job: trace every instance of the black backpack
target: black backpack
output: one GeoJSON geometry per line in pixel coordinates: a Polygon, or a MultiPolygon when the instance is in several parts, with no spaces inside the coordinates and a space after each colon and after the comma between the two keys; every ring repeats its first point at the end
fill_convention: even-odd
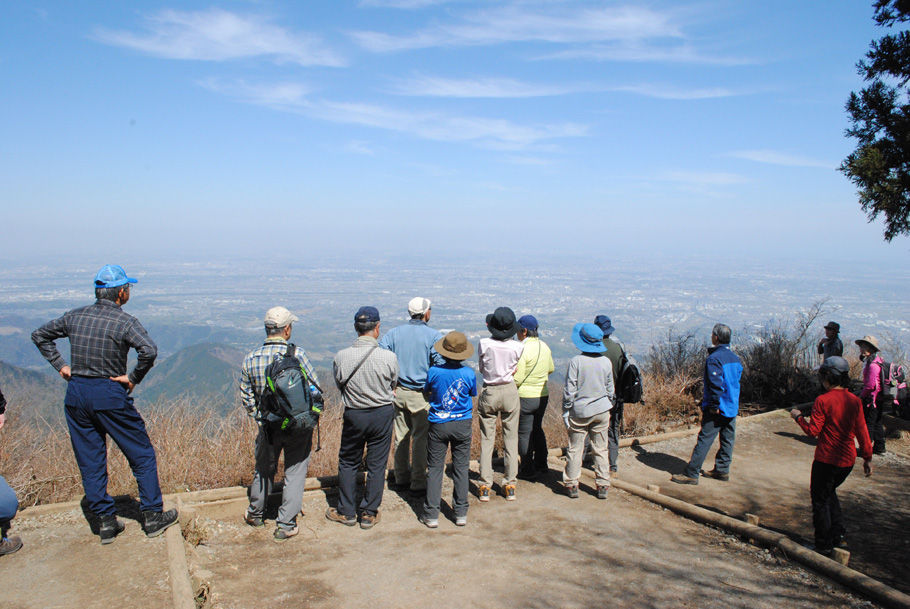
{"type": "Polygon", "coordinates": [[[301,431],[312,430],[317,424],[323,407],[321,392],[313,379],[309,378],[300,359],[296,357],[296,346],[289,343],[285,354],[271,362],[266,370],[266,384],[262,392],[259,407],[261,420],[287,431],[297,430],[301,431]],[[311,384],[317,389],[316,396],[310,389],[311,384]]]}
{"type": "Polygon", "coordinates": [[[624,403],[633,403],[642,402],[643,396],[642,376],[639,368],[634,360],[627,355],[623,347],[620,365],[620,369],[617,392],[624,403]]]}

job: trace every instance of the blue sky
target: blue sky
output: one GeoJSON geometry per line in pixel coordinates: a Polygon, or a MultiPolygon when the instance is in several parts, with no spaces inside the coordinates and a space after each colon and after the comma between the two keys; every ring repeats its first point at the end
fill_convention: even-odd
{"type": "Polygon", "coordinates": [[[835,169],[854,144],[844,137],[846,98],[862,85],[853,66],[882,31],[873,27],[871,1],[658,2],[377,0],[306,2],[42,2],[38,0],[0,5],[0,196],[5,228],[0,259],[15,261],[59,256],[95,262],[244,256],[280,247],[287,236],[304,255],[381,256],[552,255],[703,255],[719,251],[756,260],[829,255],[844,259],[872,255],[907,259],[908,239],[882,244],[880,223],[867,224],[851,184],[835,169]]]}

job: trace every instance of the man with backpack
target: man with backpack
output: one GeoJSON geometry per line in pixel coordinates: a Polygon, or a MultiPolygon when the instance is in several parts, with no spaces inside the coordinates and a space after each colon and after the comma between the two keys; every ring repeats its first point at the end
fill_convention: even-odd
{"type": "Polygon", "coordinates": [[[250,491],[250,503],[243,520],[252,527],[262,527],[266,501],[271,491],[280,453],[284,450],[285,470],[282,500],[273,537],[278,543],[298,534],[296,519],[301,509],[316,413],[320,411],[322,399],[316,374],[303,349],[289,344],[293,323],[299,319],[283,306],[276,306],[267,311],[264,321],[266,339],[263,345],[250,352],[242,363],[240,382],[241,400],[249,415],[256,417],[259,427],[255,448],[255,472],[250,491]],[[290,382],[281,382],[289,376],[290,382]],[[295,388],[303,391],[294,393],[295,388]]]}
{"type": "Polygon", "coordinates": [[[610,318],[602,314],[595,317],[594,324],[602,330],[604,335],[603,344],[606,349],[604,354],[609,360],[612,366],[613,377],[616,387],[614,404],[610,412],[610,419],[607,437],[608,441],[608,449],[609,467],[611,474],[617,472],[617,464],[619,441],[619,436],[621,432],[624,404],[621,393],[620,384],[624,351],[623,347],[620,342],[613,340],[612,335],[615,329],[612,325],[610,318]]]}

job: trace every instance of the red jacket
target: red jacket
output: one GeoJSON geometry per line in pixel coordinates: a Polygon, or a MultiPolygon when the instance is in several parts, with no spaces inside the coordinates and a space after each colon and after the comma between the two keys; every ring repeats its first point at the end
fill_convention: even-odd
{"type": "Polygon", "coordinates": [[[804,417],[798,417],[797,422],[806,434],[818,438],[818,442],[814,460],[839,467],[852,467],[856,461],[857,453],[855,439],[859,440],[861,456],[865,459],[871,459],[873,449],[864,419],[862,403],[856,396],[841,388],[835,388],[816,398],[811,414],[811,419],[808,423],[804,417]]]}

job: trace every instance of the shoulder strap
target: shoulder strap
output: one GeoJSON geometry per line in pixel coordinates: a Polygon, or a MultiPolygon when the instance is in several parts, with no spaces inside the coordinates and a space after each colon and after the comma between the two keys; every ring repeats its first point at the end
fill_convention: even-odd
{"type": "Polygon", "coordinates": [[[295,357],[296,353],[296,345],[292,343],[288,343],[287,348],[285,353],[285,357],[295,357]]]}
{"type": "Polygon", "coordinates": [[[338,385],[341,392],[345,392],[344,391],[346,387],[349,382],[365,362],[369,357],[372,352],[377,348],[377,344],[370,347],[370,348],[351,373],[348,378],[343,381],[338,385]]]}

